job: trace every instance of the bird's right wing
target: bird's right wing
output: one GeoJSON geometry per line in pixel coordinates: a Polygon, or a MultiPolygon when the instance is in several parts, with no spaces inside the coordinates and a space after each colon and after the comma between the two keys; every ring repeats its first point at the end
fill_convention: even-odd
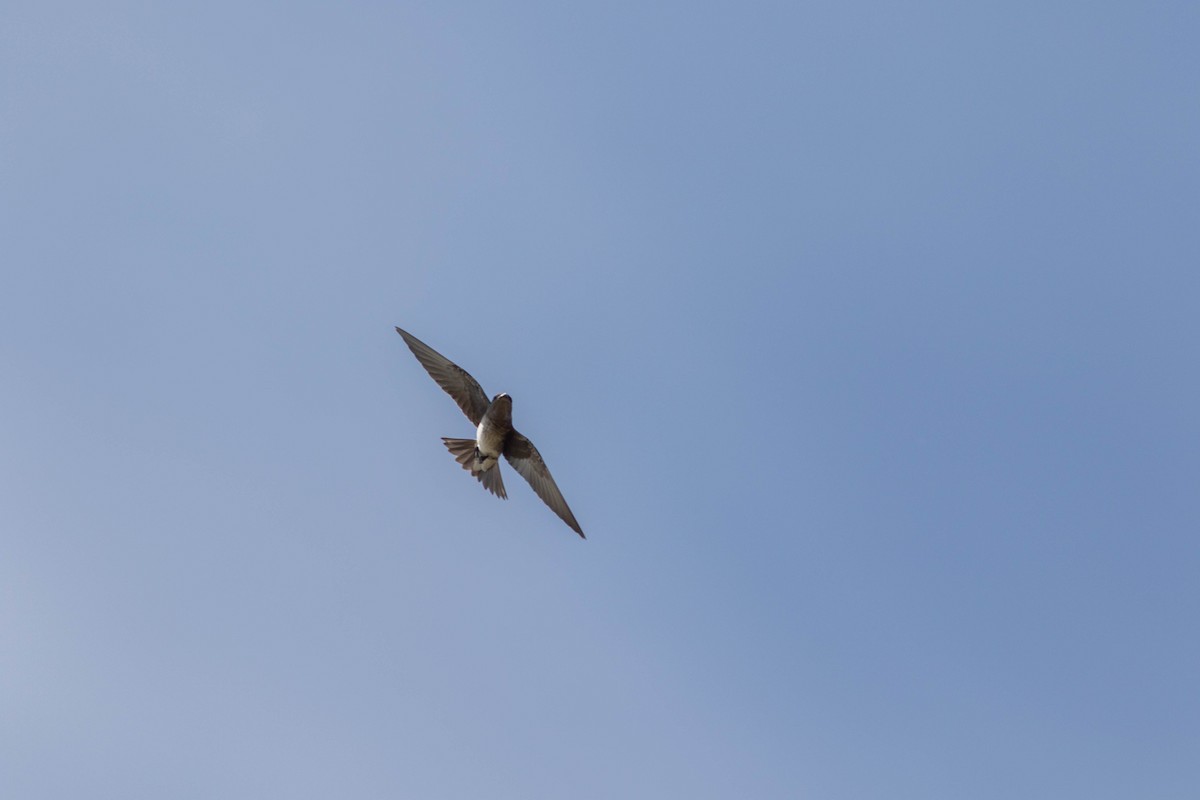
{"type": "Polygon", "coordinates": [[[396,331],[404,340],[417,359],[439,386],[451,396],[472,423],[477,427],[489,406],[489,400],[479,383],[466,371],[443,356],[423,342],[396,326],[396,331]]]}

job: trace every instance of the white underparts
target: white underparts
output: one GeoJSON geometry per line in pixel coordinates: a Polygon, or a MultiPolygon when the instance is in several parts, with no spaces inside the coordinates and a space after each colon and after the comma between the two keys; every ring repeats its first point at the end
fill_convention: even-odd
{"type": "Polygon", "coordinates": [[[486,418],[477,426],[476,445],[478,453],[477,458],[477,463],[482,459],[489,462],[487,466],[481,468],[486,469],[496,462],[501,453],[502,438],[486,418]]]}

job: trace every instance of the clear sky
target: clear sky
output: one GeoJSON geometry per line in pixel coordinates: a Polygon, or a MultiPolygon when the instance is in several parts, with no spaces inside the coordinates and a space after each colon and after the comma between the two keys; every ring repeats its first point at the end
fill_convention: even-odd
{"type": "Polygon", "coordinates": [[[594,3],[4,3],[0,10],[0,796],[16,798],[1047,798],[1187,798],[1200,795],[1200,4],[1037,2],[594,3]],[[511,393],[516,426],[536,442],[589,538],[582,542],[508,469],[509,501],[493,498],[455,464],[438,437],[471,435],[470,425],[409,353],[392,327],[399,324],[469,370],[489,393],[511,393]]]}

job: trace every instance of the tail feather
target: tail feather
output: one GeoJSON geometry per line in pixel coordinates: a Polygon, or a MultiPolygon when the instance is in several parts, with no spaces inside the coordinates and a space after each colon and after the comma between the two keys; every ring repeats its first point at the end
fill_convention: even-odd
{"type": "Polygon", "coordinates": [[[458,463],[480,481],[486,489],[502,499],[506,499],[506,492],[501,475],[499,462],[494,462],[488,469],[481,469],[476,456],[476,441],[472,439],[460,439],[443,437],[443,442],[458,463]]]}
{"type": "Polygon", "coordinates": [[[503,500],[507,498],[506,492],[501,475],[500,465],[497,461],[492,467],[476,475],[486,489],[503,500]]]}
{"type": "Polygon", "coordinates": [[[473,465],[475,458],[476,441],[472,439],[460,439],[443,437],[443,441],[445,445],[456,460],[465,469],[473,471],[473,465]]]}

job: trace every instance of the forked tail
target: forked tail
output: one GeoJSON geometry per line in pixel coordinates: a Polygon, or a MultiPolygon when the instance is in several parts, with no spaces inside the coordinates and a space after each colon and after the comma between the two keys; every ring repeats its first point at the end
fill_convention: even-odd
{"type": "Polygon", "coordinates": [[[443,442],[458,463],[480,481],[488,491],[503,499],[507,497],[500,471],[500,466],[498,461],[492,463],[490,467],[484,469],[477,456],[476,441],[472,439],[462,439],[443,437],[443,442]]]}

